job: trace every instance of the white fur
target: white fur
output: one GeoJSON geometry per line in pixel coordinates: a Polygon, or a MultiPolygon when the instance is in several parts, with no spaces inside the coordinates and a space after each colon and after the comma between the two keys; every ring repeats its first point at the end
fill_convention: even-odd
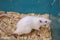
{"type": "Polygon", "coordinates": [[[27,16],[25,17],[18,21],[18,22],[16,26],[16,31],[15,29],[14,33],[19,35],[23,34],[27,34],[31,32],[33,30],[31,29],[39,30],[40,26],[46,25],[47,24],[51,22],[50,20],[43,17],[39,17],[31,16],[27,16]],[[44,23],[47,19],[48,23],[44,23]],[[39,20],[42,20],[42,22],[41,24],[39,20]]]}

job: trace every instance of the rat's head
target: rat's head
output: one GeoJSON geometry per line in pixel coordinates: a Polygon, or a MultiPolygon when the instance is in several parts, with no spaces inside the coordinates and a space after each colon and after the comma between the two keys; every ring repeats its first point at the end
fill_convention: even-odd
{"type": "Polygon", "coordinates": [[[38,21],[41,26],[46,25],[51,23],[51,20],[44,17],[40,17],[39,16],[38,21]]]}

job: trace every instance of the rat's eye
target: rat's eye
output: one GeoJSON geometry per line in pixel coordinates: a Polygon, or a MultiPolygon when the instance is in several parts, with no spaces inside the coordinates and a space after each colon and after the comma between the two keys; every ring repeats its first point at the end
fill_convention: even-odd
{"type": "Polygon", "coordinates": [[[44,22],[47,23],[47,21],[44,22]]]}
{"type": "Polygon", "coordinates": [[[41,19],[40,22],[41,23],[42,23],[41,19]]]}

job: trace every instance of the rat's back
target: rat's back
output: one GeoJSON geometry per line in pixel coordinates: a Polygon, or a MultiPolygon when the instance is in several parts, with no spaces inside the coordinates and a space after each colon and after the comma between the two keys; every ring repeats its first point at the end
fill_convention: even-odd
{"type": "Polygon", "coordinates": [[[33,23],[33,21],[35,17],[36,16],[27,16],[18,21],[18,22],[16,27],[26,26],[28,24],[33,23]]]}

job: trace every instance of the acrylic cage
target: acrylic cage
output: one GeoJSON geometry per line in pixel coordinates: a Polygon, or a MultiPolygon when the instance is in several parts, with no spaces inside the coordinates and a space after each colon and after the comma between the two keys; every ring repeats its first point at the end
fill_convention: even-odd
{"type": "Polygon", "coordinates": [[[0,0],[0,11],[10,11],[19,12],[27,14],[28,13],[34,13],[38,14],[36,13],[45,14],[46,13],[51,14],[50,17],[51,21],[52,19],[51,29],[52,39],[55,40],[60,40],[60,34],[59,36],[60,32],[59,33],[60,29],[60,26],[59,28],[60,24],[60,13],[59,12],[60,8],[59,10],[60,4],[59,6],[60,2],[59,4],[60,1],[58,0],[0,0]],[[51,16],[52,15],[54,16],[51,16]]]}

